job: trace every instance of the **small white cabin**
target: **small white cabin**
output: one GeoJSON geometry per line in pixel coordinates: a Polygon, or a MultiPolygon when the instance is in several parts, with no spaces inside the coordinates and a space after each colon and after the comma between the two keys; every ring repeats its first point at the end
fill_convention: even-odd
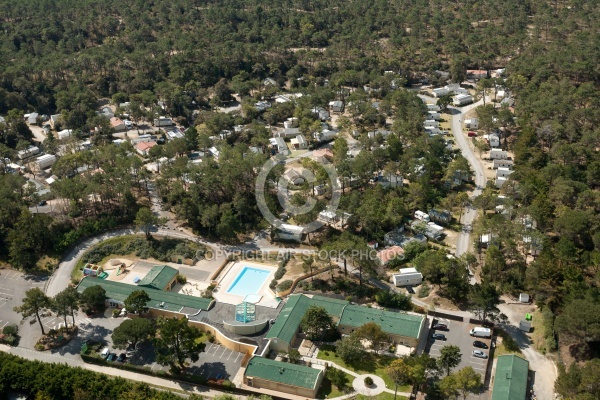
{"type": "Polygon", "coordinates": [[[414,268],[401,268],[398,274],[392,274],[392,281],[396,287],[418,285],[422,283],[423,279],[423,275],[414,268]]]}

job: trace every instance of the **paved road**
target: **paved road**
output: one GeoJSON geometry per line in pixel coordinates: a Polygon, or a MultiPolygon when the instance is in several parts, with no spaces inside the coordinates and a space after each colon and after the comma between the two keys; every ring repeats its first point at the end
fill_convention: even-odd
{"type": "MultiPolygon", "coordinates": [[[[452,117],[452,131],[457,145],[460,149],[463,156],[466,158],[475,174],[476,189],[472,193],[470,197],[472,199],[480,195],[482,190],[485,186],[487,180],[484,173],[484,169],[481,163],[475,155],[469,143],[467,138],[463,132],[462,125],[466,113],[479,105],[483,104],[483,99],[478,102],[462,108],[449,107],[452,117]]],[[[468,251],[470,240],[470,233],[467,231],[461,231],[458,236],[455,254],[458,256],[468,251]]],[[[461,223],[465,226],[471,226],[477,215],[477,211],[469,207],[462,217],[461,223]]]]}

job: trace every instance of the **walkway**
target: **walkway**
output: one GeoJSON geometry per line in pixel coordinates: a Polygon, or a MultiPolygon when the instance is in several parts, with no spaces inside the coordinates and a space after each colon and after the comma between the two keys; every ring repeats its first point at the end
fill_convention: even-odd
{"type": "MultiPolygon", "coordinates": [[[[353,371],[328,360],[324,360],[313,357],[302,357],[303,361],[319,365],[324,365],[326,364],[331,367],[334,367],[354,377],[352,385],[356,392],[369,396],[373,396],[385,392],[392,394],[395,393],[393,389],[386,388],[383,379],[373,374],[359,374],[353,371]],[[374,387],[370,388],[365,387],[364,380],[368,375],[373,379],[375,383],[374,387]]],[[[358,393],[351,393],[346,395],[341,396],[334,398],[339,400],[344,399],[351,398],[358,393]]],[[[411,393],[407,392],[397,392],[398,395],[410,398],[411,393]]],[[[319,350],[317,350],[315,356],[317,355],[319,350]]]]}

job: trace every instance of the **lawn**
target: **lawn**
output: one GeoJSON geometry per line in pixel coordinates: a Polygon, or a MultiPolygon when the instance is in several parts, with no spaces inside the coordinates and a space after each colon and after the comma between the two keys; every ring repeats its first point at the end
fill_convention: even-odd
{"type": "MultiPolygon", "coordinates": [[[[328,398],[333,398],[341,396],[347,394],[343,390],[332,384],[329,379],[325,378],[322,382],[316,397],[321,399],[328,398]]],[[[352,383],[354,378],[351,374],[346,374],[348,388],[352,389],[352,383]]]]}
{"type": "MultiPolygon", "coordinates": [[[[380,377],[384,380],[387,388],[394,389],[395,385],[385,372],[385,368],[395,359],[394,357],[378,355],[369,353],[358,362],[354,364],[348,364],[335,354],[335,347],[326,345],[321,347],[317,357],[320,359],[333,362],[340,366],[348,369],[359,374],[371,373],[380,377]]],[[[398,391],[407,392],[412,388],[408,385],[398,387],[398,391]]]]}

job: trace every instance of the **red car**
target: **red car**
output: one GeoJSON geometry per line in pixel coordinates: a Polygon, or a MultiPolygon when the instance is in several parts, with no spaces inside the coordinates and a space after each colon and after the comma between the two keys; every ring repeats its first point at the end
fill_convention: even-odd
{"type": "Polygon", "coordinates": [[[476,132],[470,131],[467,133],[468,137],[475,137],[477,136],[476,132]]]}

